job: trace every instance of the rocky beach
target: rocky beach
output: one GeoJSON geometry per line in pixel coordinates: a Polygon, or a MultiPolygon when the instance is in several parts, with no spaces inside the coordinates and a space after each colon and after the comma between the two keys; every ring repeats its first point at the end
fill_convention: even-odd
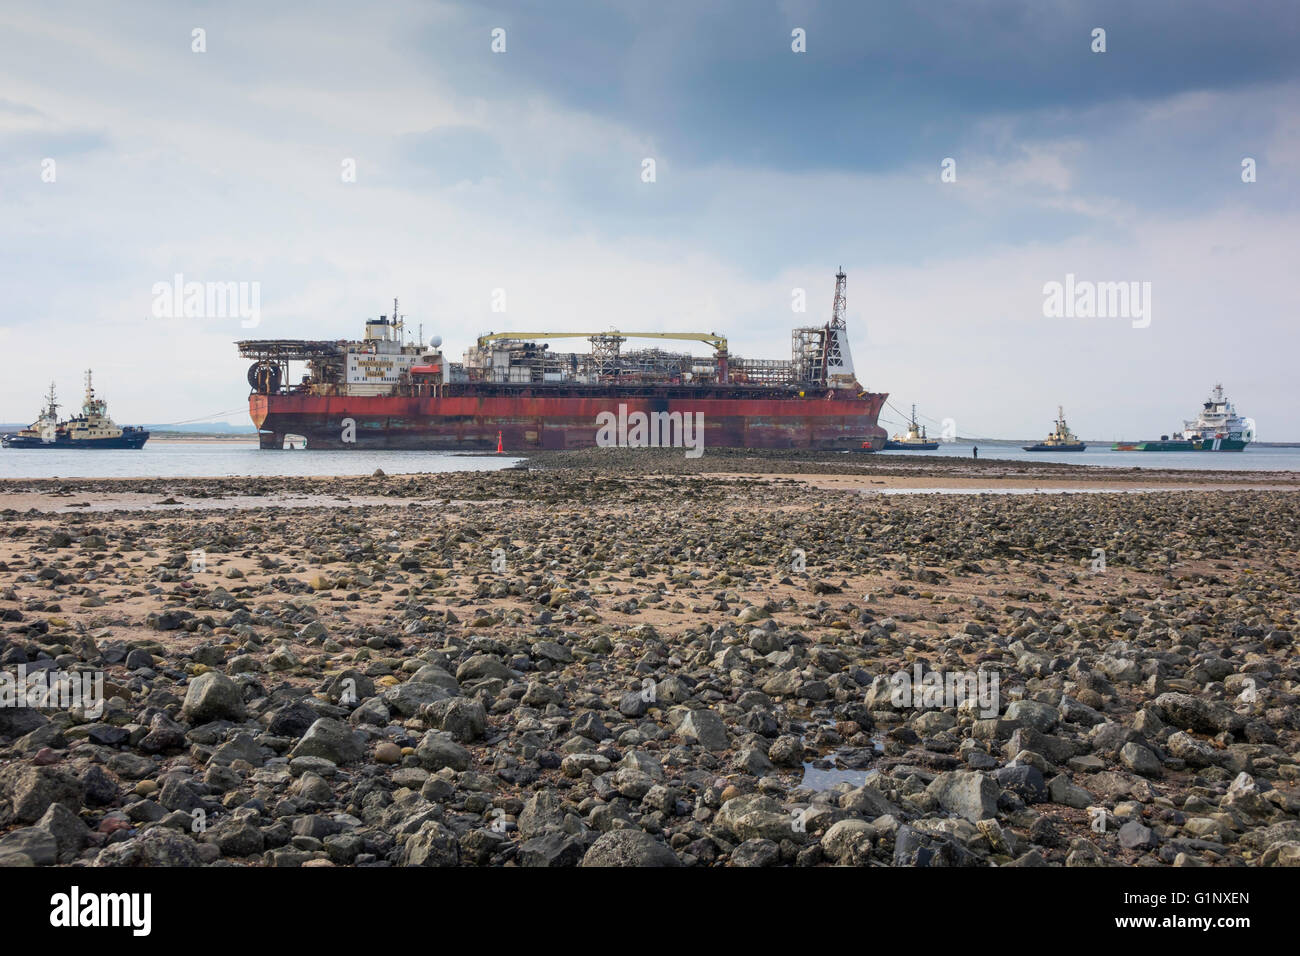
{"type": "Polygon", "coordinates": [[[734,452],[688,460],[678,452],[599,450],[533,457],[513,470],[398,477],[0,481],[0,674],[102,677],[101,698],[0,708],[0,866],[1300,866],[1300,676],[1295,655],[1300,489],[1296,473],[1092,469],[1030,462],[734,452]]]}

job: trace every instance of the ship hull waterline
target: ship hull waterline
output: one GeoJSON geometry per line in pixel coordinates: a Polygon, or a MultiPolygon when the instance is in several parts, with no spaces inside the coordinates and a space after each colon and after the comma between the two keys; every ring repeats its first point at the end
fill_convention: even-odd
{"type": "Polygon", "coordinates": [[[1239,439],[1166,440],[1130,442],[1118,442],[1111,446],[1113,451],[1136,451],[1159,452],[1202,451],[1239,452],[1245,449],[1247,442],[1239,439]]]}
{"type": "Polygon", "coordinates": [[[62,439],[51,442],[46,442],[39,439],[17,436],[6,437],[3,441],[4,448],[19,449],[50,449],[54,450],[73,449],[141,449],[149,438],[147,433],[143,435],[126,435],[118,437],[93,439],[62,439]]]}
{"type": "Polygon", "coordinates": [[[600,413],[657,413],[703,415],[703,448],[803,448],[821,450],[856,450],[866,443],[879,450],[888,436],[875,422],[887,395],[874,392],[843,398],[704,398],[606,394],[599,396],[478,395],[366,397],[252,393],[249,399],[250,417],[258,430],[261,449],[282,449],[287,436],[305,437],[307,449],[384,449],[492,451],[563,450],[596,447],[600,413]]]}

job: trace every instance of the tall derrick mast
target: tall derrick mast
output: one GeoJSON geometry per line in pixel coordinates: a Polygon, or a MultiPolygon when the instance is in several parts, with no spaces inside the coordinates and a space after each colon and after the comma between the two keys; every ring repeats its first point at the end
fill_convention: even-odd
{"type": "Polygon", "coordinates": [[[852,358],[847,336],[847,328],[845,316],[846,304],[846,276],[841,267],[836,275],[836,284],[831,321],[828,326],[825,342],[825,367],[827,383],[833,387],[851,387],[856,384],[852,358]]]}

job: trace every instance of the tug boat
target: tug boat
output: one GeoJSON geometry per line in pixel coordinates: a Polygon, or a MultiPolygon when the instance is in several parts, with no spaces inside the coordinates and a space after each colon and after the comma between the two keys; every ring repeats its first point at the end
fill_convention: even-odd
{"type": "Polygon", "coordinates": [[[1117,442],[1111,446],[1113,451],[1241,451],[1256,438],[1254,419],[1238,417],[1233,404],[1226,399],[1221,384],[1217,384],[1195,420],[1186,420],[1180,436],[1162,435],[1158,441],[1117,442]]]}
{"type": "Polygon", "coordinates": [[[896,435],[884,443],[884,450],[937,450],[940,442],[928,439],[924,426],[918,425],[914,403],[908,430],[905,436],[896,435]]]}
{"type": "Polygon", "coordinates": [[[1022,446],[1025,451],[1037,452],[1042,451],[1085,451],[1088,445],[1078,439],[1069,429],[1064,419],[1062,406],[1058,406],[1058,416],[1055,423],[1055,428],[1044,441],[1031,445],[1022,446]]]}
{"type": "Polygon", "coordinates": [[[0,436],[0,446],[7,448],[94,448],[137,449],[143,447],[151,434],[142,427],[116,425],[108,415],[105,401],[95,396],[89,369],[85,376],[85,395],[80,415],[63,422],[58,421],[58,404],[52,382],[45,407],[36,421],[16,434],[0,436]]]}

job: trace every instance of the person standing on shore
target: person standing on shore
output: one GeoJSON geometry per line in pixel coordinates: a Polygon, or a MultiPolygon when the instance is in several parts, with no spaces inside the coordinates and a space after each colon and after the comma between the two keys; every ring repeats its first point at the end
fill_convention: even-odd
{"type": "Polygon", "coordinates": [[[973,458],[978,460],[978,446],[973,446],[973,458]]]}

